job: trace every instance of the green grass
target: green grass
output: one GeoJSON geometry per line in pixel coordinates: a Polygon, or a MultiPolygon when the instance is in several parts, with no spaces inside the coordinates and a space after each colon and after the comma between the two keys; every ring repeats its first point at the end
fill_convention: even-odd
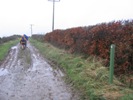
{"type": "Polygon", "coordinates": [[[45,57],[49,59],[55,63],[60,66],[60,67],[66,74],[66,82],[70,83],[74,87],[81,93],[81,100],[129,100],[133,99],[132,93],[133,95],[133,90],[127,87],[126,85],[119,82],[117,78],[115,76],[113,84],[109,84],[109,73],[108,68],[104,67],[102,64],[102,60],[99,60],[95,57],[89,57],[86,59],[81,55],[67,53],[67,51],[56,48],[53,46],[47,43],[42,43],[35,40],[31,40],[31,42],[35,47],[39,49],[40,53],[45,57]]]}
{"type": "Polygon", "coordinates": [[[17,44],[19,42],[16,40],[12,41],[11,41],[1,44],[0,45],[0,61],[4,60],[9,51],[12,46],[17,44]]]}

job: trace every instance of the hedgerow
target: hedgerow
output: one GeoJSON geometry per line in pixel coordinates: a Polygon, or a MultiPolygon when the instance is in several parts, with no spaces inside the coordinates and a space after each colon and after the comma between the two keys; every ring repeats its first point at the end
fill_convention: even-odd
{"type": "Polygon", "coordinates": [[[91,26],[85,27],[77,27],[64,30],[55,30],[52,32],[48,33],[44,36],[44,40],[60,48],[66,49],[71,53],[75,53],[75,52],[79,53],[83,53],[87,55],[94,55],[105,60],[104,64],[107,66],[109,66],[110,47],[111,44],[115,44],[116,45],[115,58],[115,74],[117,75],[129,73],[133,73],[133,20],[128,20],[124,21],[115,21],[107,23],[103,23],[91,26]]]}

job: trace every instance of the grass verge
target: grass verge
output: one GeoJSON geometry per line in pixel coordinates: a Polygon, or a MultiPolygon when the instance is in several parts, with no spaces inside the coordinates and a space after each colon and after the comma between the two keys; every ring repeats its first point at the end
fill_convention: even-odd
{"type": "Polygon", "coordinates": [[[9,51],[12,46],[17,44],[18,42],[18,40],[13,40],[15,41],[11,41],[1,44],[0,45],[0,62],[4,60],[9,51]]]}
{"type": "Polygon", "coordinates": [[[67,82],[71,83],[81,94],[82,92],[81,99],[82,100],[133,100],[133,90],[127,87],[126,85],[119,82],[117,78],[114,78],[113,84],[109,84],[109,73],[107,68],[102,65],[102,61],[100,61],[95,57],[89,57],[86,59],[84,59],[84,57],[80,55],[72,54],[70,54],[63,50],[56,48],[53,46],[47,43],[42,43],[35,40],[31,40],[32,45],[34,45],[40,52],[43,56],[49,59],[59,65],[65,72],[67,76],[66,77],[67,82]]]}

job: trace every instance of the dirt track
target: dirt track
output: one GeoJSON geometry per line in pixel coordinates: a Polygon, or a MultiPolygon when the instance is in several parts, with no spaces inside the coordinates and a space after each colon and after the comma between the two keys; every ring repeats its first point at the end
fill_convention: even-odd
{"type": "Polygon", "coordinates": [[[69,85],[64,82],[62,78],[65,75],[59,70],[53,69],[50,65],[38,52],[34,47],[29,44],[28,43],[28,48],[24,49],[26,50],[21,50],[19,43],[17,46],[12,47],[6,59],[0,67],[0,100],[78,100],[78,96],[73,93],[69,85]]]}

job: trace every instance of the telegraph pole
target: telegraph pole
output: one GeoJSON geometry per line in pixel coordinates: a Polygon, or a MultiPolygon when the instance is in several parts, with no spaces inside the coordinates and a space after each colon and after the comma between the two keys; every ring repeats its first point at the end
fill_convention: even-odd
{"type": "Polygon", "coordinates": [[[31,34],[32,37],[33,32],[32,28],[33,24],[30,24],[31,34]]]}
{"type": "Polygon", "coordinates": [[[52,27],[52,32],[54,29],[54,16],[55,4],[55,0],[53,0],[53,16],[52,27]]]}
{"type": "Polygon", "coordinates": [[[47,1],[52,1],[53,3],[53,10],[52,23],[52,31],[54,31],[54,20],[55,8],[55,2],[60,2],[60,0],[49,0],[47,1]]]}

